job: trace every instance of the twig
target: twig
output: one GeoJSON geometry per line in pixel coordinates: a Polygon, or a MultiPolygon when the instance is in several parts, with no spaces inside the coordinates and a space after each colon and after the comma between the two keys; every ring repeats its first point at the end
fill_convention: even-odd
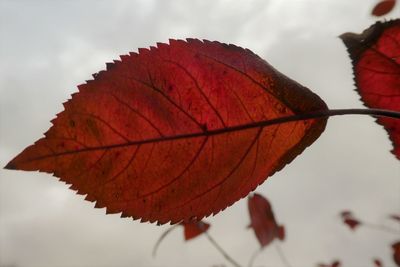
{"type": "Polygon", "coordinates": [[[179,224],[175,224],[177,225],[174,225],[168,229],[164,232],[162,234],[159,238],[154,246],[152,253],[153,259],[156,255],[156,253],[159,246],[162,240],[173,230],[179,226],[179,224]]]}
{"type": "Polygon", "coordinates": [[[248,267],[252,267],[255,259],[261,252],[263,248],[261,247],[254,252],[253,253],[249,261],[248,266],[248,267]]]}
{"type": "Polygon", "coordinates": [[[282,261],[286,267],[291,267],[291,266],[283,252],[280,246],[276,241],[275,243],[275,247],[282,261]]]}
{"type": "Polygon", "coordinates": [[[211,243],[212,243],[217,250],[223,255],[226,260],[230,262],[233,266],[237,267],[241,267],[241,265],[236,262],[220,245],[216,242],[208,232],[204,232],[204,233],[210,242],[211,243]]]}
{"type": "MultiPolygon", "coordinates": [[[[289,262],[281,249],[278,243],[276,241],[275,243],[275,247],[279,256],[281,260],[285,266],[286,267],[291,267],[290,263],[289,262]]],[[[263,247],[261,247],[253,253],[249,261],[248,267],[252,267],[255,259],[260,253],[263,249],[263,247]]]]}
{"type": "Polygon", "coordinates": [[[362,222],[362,225],[369,228],[382,231],[385,232],[393,234],[397,234],[400,235],[400,231],[397,230],[392,228],[385,225],[369,223],[362,222]]]}

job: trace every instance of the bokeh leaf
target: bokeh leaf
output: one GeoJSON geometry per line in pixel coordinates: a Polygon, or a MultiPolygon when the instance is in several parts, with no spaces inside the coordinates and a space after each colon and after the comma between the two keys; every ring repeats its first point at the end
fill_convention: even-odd
{"type": "Polygon", "coordinates": [[[396,3],[396,0],[383,0],[381,1],[375,5],[371,13],[375,16],[382,16],[388,14],[394,7],[396,3]]]}
{"type": "Polygon", "coordinates": [[[361,221],[357,219],[353,216],[352,212],[348,211],[344,211],[340,213],[343,223],[345,224],[352,230],[354,230],[360,226],[362,224],[361,221]]]}
{"type": "Polygon", "coordinates": [[[268,245],[276,238],[280,240],[284,240],[285,236],[285,230],[283,225],[278,225],[275,218],[270,202],[263,196],[256,193],[248,197],[248,208],[251,222],[248,228],[252,228],[262,248],[268,245]]]}
{"type": "Polygon", "coordinates": [[[396,264],[396,265],[400,267],[400,241],[399,241],[397,242],[396,242],[392,244],[393,254],[393,259],[396,264]]]}

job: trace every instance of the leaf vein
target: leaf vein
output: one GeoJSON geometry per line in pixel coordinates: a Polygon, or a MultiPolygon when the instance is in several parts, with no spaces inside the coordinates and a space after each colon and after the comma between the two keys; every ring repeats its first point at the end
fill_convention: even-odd
{"type": "Polygon", "coordinates": [[[165,60],[165,62],[169,62],[169,63],[174,65],[178,67],[185,72],[186,75],[192,80],[195,85],[195,86],[204,99],[216,115],[224,127],[226,127],[226,125],[221,115],[214,105],[211,102],[209,98],[210,97],[207,97],[195,78],[187,69],[177,62],[175,62],[171,60],[165,60]]]}
{"type": "Polygon", "coordinates": [[[109,94],[113,97],[114,97],[117,102],[125,106],[129,109],[134,113],[136,114],[143,119],[152,127],[157,131],[160,136],[164,136],[159,128],[148,118],[140,112],[124,101],[118,98],[117,96],[110,92],[109,94]]]}
{"type": "Polygon", "coordinates": [[[167,183],[156,189],[150,192],[148,192],[133,200],[141,199],[147,197],[156,193],[171,185],[177,181],[186,173],[199,157],[203,150],[208,140],[208,137],[206,137],[202,143],[192,159],[191,159],[187,165],[177,176],[167,183]]]}
{"type": "Polygon", "coordinates": [[[151,84],[141,80],[134,77],[128,77],[128,79],[132,80],[145,86],[148,88],[149,88],[160,94],[165,99],[174,106],[185,115],[192,121],[201,129],[202,129],[202,127],[200,123],[191,115],[166,94],[160,89],[155,86],[152,79],[150,75],[150,73],[148,73],[149,79],[151,84]]]}

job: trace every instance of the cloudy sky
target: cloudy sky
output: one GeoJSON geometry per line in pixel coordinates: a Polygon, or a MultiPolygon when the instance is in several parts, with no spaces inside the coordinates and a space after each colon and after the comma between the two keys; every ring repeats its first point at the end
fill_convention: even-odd
{"type": "MultiPolygon", "coordinates": [[[[331,108],[362,107],[355,92],[352,80],[350,62],[343,45],[337,36],[346,31],[359,32],[375,21],[369,14],[376,0],[141,0],[56,0],[0,0],[0,167],[4,165],[24,148],[40,138],[50,126],[50,120],[63,109],[62,105],[76,89],[77,85],[91,78],[91,74],[105,68],[105,63],[117,59],[119,55],[174,38],[194,37],[236,44],[252,50],[282,72],[313,90],[323,98],[331,108]]],[[[375,257],[382,258],[386,266],[393,266],[389,245],[400,237],[364,227],[353,233],[343,226],[337,214],[344,209],[353,210],[357,216],[369,222],[387,225],[400,231],[400,227],[386,218],[389,213],[400,213],[400,163],[388,152],[391,148],[385,132],[368,117],[351,116],[330,119],[325,134],[291,164],[255,190],[271,200],[277,219],[287,227],[287,238],[280,246],[293,267],[315,266],[316,262],[330,262],[334,259],[341,259],[346,267],[372,266],[371,259],[375,257]]],[[[93,209],[93,203],[85,201],[49,174],[12,171],[0,169],[0,266],[31,267],[182,266],[198,266],[229,265],[203,236],[185,244],[179,229],[165,239],[155,260],[151,256],[151,250],[158,236],[169,227],[122,219],[117,215],[105,215],[104,209],[93,209]]],[[[249,223],[245,200],[241,200],[225,211],[207,220],[213,224],[209,232],[241,264],[246,265],[251,254],[259,247],[253,234],[244,228],[249,223]]],[[[284,266],[273,246],[266,249],[257,259],[256,266],[274,267],[284,266]]],[[[399,17],[399,7],[386,18],[399,17]]]]}

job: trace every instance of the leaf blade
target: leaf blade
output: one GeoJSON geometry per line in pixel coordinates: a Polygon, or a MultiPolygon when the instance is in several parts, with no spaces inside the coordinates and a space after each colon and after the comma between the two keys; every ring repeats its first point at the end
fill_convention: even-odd
{"type": "MultiPolygon", "coordinates": [[[[349,52],[353,65],[354,77],[357,90],[361,97],[362,102],[368,107],[373,108],[379,108],[400,111],[400,57],[398,56],[400,52],[400,20],[396,20],[383,22],[378,22],[360,34],[347,33],[342,35],[341,37],[349,52]]],[[[393,147],[392,153],[400,160],[400,121],[388,118],[378,118],[376,122],[383,126],[387,132],[392,143],[393,147]]]]}
{"type": "Polygon", "coordinates": [[[36,170],[52,173],[81,194],[87,194],[86,200],[96,201],[96,207],[107,207],[107,213],[118,213],[145,221],[162,223],[188,221],[217,213],[246,195],[269,176],[282,168],[299,154],[321,134],[326,124],[326,119],[272,125],[266,128],[259,123],[273,121],[285,116],[327,109],[325,103],[310,91],[284,76],[250,51],[231,45],[190,39],[186,41],[171,40],[169,45],[163,44],[121,57],[121,60],[107,65],[107,70],[94,75],[94,79],[78,87],[79,91],[64,105],[65,110],[59,114],[44,137],[26,149],[5,167],[13,169],[36,170]]]}
{"type": "Polygon", "coordinates": [[[250,217],[251,222],[248,228],[252,228],[262,248],[267,246],[276,238],[280,240],[284,240],[285,236],[285,230],[283,225],[278,225],[275,218],[270,202],[266,198],[259,194],[256,193],[248,197],[248,209],[250,217]]]}
{"type": "Polygon", "coordinates": [[[383,0],[381,1],[375,5],[371,13],[372,15],[377,16],[382,16],[388,14],[394,7],[396,3],[396,1],[394,0],[383,0]]]}

